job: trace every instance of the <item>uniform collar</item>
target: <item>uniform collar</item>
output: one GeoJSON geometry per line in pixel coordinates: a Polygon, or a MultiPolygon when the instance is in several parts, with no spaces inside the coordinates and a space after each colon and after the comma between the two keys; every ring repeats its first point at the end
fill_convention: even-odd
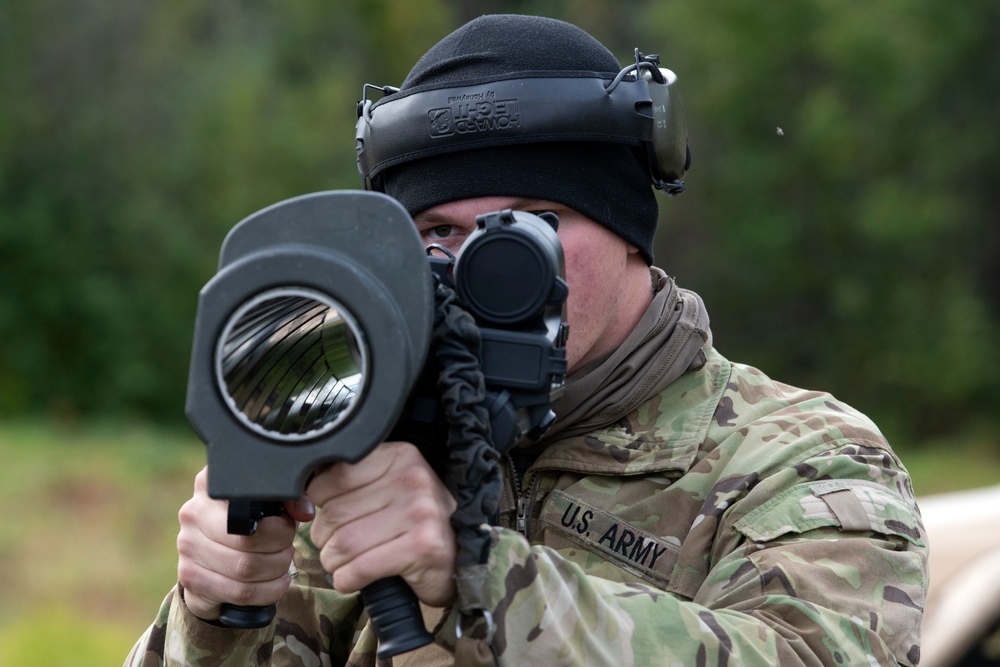
{"type": "Polygon", "coordinates": [[[630,475],[669,471],[685,472],[694,464],[731,373],[731,363],[711,348],[706,349],[706,363],[699,369],[684,374],[618,421],[589,433],[555,440],[546,446],[532,467],[557,469],[570,472],[610,475],[630,475]]]}

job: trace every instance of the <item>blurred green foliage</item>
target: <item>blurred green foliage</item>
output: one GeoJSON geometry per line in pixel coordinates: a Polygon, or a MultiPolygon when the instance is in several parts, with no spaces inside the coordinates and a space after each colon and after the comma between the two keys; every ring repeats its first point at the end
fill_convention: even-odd
{"type": "Polygon", "coordinates": [[[686,196],[663,201],[656,262],[706,298],[722,352],[789,382],[833,391],[875,417],[893,437],[922,438],[973,428],[998,433],[1000,286],[1000,51],[991,44],[1000,27],[1000,4],[990,0],[945,4],[924,0],[845,4],[834,0],[782,3],[589,0],[377,0],[217,1],[37,0],[0,6],[0,416],[129,416],[180,422],[197,291],[213,273],[219,246],[230,226],[267,204],[309,191],[358,187],[353,148],[354,109],[363,83],[397,84],[424,50],[466,19],[487,10],[536,13],[574,21],[606,43],[624,62],[636,46],[660,56],[681,78],[695,160],[686,196]]]}
{"type": "Polygon", "coordinates": [[[1000,392],[997,374],[1000,303],[1000,155],[1000,55],[991,37],[1000,27],[1000,5],[990,0],[972,0],[954,6],[918,0],[847,5],[831,0],[790,4],[732,2],[655,4],[647,11],[648,39],[663,36],[670,62],[684,75],[697,162],[689,180],[693,195],[681,203],[681,226],[662,225],[661,240],[678,270],[708,301],[718,345],[736,359],[747,360],[792,383],[829,388],[873,415],[892,434],[923,438],[966,430],[978,421],[995,419],[1000,392]]]}

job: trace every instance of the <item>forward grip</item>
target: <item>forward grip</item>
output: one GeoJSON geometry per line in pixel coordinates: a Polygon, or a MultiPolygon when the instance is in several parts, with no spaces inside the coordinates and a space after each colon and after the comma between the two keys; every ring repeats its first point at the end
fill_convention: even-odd
{"type": "Polygon", "coordinates": [[[377,657],[383,659],[407,652],[433,642],[433,636],[425,628],[416,595],[401,577],[393,576],[372,583],[361,590],[361,595],[379,642],[377,657]]]}
{"type": "Polygon", "coordinates": [[[247,606],[224,603],[221,608],[219,620],[224,626],[236,629],[253,629],[267,627],[272,621],[276,613],[276,605],[258,606],[247,606]]]}
{"type": "MultiPolygon", "coordinates": [[[[228,534],[252,535],[256,532],[259,521],[266,516],[277,516],[284,512],[281,502],[244,499],[234,499],[229,502],[227,529],[228,534]]],[[[276,604],[262,606],[251,606],[222,603],[220,611],[219,622],[224,626],[236,629],[253,629],[267,627],[273,620],[276,614],[276,604]]]]}

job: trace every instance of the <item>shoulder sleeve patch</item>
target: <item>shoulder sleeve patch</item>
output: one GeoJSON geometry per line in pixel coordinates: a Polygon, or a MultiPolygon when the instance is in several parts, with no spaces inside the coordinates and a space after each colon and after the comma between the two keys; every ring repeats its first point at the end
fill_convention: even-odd
{"type": "Polygon", "coordinates": [[[735,529],[755,542],[767,542],[788,534],[796,534],[823,527],[835,527],[845,532],[870,532],[901,537],[918,546],[924,546],[921,526],[914,507],[894,490],[873,482],[847,479],[843,480],[826,480],[799,484],[775,496],[736,522],[735,529]]]}

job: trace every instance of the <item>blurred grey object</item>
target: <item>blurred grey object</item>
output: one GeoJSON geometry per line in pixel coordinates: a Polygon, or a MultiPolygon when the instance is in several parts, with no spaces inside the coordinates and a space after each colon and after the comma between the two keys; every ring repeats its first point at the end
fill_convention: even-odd
{"type": "Polygon", "coordinates": [[[927,496],[918,500],[930,544],[930,584],[922,630],[920,667],[949,667],[971,665],[1000,665],[1000,486],[927,496]]]}

